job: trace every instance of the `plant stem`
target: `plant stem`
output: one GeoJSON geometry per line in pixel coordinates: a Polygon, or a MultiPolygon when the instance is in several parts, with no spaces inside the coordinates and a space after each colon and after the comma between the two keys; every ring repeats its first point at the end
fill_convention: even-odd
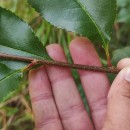
{"type": "Polygon", "coordinates": [[[106,67],[91,66],[86,65],[74,64],[67,63],[56,61],[44,59],[40,60],[42,59],[37,59],[26,57],[19,56],[15,55],[11,55],[3,53],[0,53],[0,59],[10,60],[17,61],[25,62],[30,63],[34,62],[38,64],[46,65],[55,66],[66,67],[74,69],[88,70],[89,71],[99,72],[110,73],[117,74],[121,71],[119,69],[111,67],[105,68],[106,67]]]}

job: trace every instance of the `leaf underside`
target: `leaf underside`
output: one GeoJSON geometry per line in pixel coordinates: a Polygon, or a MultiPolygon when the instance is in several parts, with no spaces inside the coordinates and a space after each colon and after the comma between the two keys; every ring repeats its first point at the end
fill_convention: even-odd
{"type": "Polygon", "coordinates": [[[0,102],[4,100],[6,97],[7,96],[12,92],[18,88],[22,82],[22,78],[20,72],[21,74],[21,70],[14,71],[10,69],[6,66],[0,63],[0,102]]]}
{"type": "MultiPolygon", "coordinates": [[[[42,44],[34,34],[30,27],[14,14],[0,7],[0,53],[4,53],[12,55],[24,56],[28,57],[44,59],[50,59],[50,58],[47,53],[45,48],[44,48],[42,44]]],[[[20,77],[22,69],[23,68],[27,66],[27,63],[12,61],[4,60],[0,59],[0,100],[1,102],[3,98],[11,92],[15,90],[19,85],[22,82],[20,77]]]]}
{"type": "Polygon", "coordinates": [[[29,3],[35,8],[37,12],[39,12],[42,16],[44,18],[49,22],[54,25],[60,28],[65,29],[68,31],[70,31],[86,36],[92,41],[95,43],[100,43],[104,45],[108,44],[108,43],[110,40],[111,31],[116,17],[116,0],[38,0],[28,0],[29,3]]]}

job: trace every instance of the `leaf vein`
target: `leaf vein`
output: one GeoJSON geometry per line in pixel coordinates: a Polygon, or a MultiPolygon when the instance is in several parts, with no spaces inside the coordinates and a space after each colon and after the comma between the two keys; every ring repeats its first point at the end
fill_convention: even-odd
{"type": "Polygon", "coordinates": [[[1,81],[5,80],[6,79],[14,74],[18,72],[21,72],[21,69],[14,71],[6,76],[0,80],[1,81]]]}
{"type": "Polygon", "coordinates": [[[87,11],[83,5],[81,4],[79,0],[76,0],[76,1],[81,7],[92,21],[100,35],[102,40],[103,40],[104,45],[105,43],[105,39],[104,41],[103,35],[100,28],[96,23],[92,17],[89,13],[88,11],[87,13],[87,11]]]}

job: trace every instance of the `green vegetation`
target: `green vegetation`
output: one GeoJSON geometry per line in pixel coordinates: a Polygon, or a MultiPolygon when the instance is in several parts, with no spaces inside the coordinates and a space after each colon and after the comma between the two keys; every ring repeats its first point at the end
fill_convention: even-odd
{"type": "MultiPolygon", "coordinates": [[[[43,18],[33,9],[30,6],[27,2],[27,0],[0,0],[0,7],[3,7],[10,10],[16,14],[22,19],[28,23],[31,26],[42,43],[45,46],[52,43],[57,43],[61,45],[64,49],[69,62],[72,62],[68,49],[69,44],[72,39],[77,35],[75,34],[66,32],[66,31],[57,28],[51,25],[47,22],[41,19],[43,18]]],[[[14,92],[9,94],[6,101],[0,104],[0,129],[5,130],[5,129],[10,130],[29,130],[29,129],[33,130],[34,128],[34,121],[32,112],[31,107],[30,99],[29,99],[27,83],[25,83],[21,85],[21,86],[18,90],[14,92]]],[[[130,14],[129,16],[130,10],[130,1],[128,0],[118,0],[118,15],[117,19],[114,24],[112,38],[110,42],[110,54],[112,58],[112,63],[115,65],[121,58],[130,56],[129,49],[130,51],[130,14]]],[[[87,103],[86,101],[80,80],[76,71],[72,71],[73,75],[80,92],[83,100],[86,105],[87,111],[88,109],[87,103]]],[[[106,56],[101,44],[99,44],[96,47],[101,59],[102,63],[106,66],[106,56]]],[[[110,74],[110,79],[112,79],[112,77],[110,74]]]]}

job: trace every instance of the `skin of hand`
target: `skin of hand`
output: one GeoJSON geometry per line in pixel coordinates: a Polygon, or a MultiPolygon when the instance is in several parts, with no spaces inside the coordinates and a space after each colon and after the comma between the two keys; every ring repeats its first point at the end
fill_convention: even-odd
{"type": "MultiPolygon", "coordinates": [[[[70,69],[66,68],[49,66],[45,66],[40,68],[36,70],[31,70],[29,73],[29,91],[31,99],[35,120],[36,129],[39,130],[129,130],[130,128],[130,66],[130,59],[128,58],[120,61],[117,66],[118,68],[123,69],[117,76],[112,84],[110,89],[110,84],[106,74],[94,72],[79,70],[78,71],[84,91],[85,91],[86,97],[88,101],[91,113],[91,121],[89,116],[86,111],[77,88],[70,71],[70,69]]],[[[74,63],[87,65],[102,66],[97,53],[93,45],[89,40],[82,37],[80,37],[73,40],[70,44],[70,52],[74,63]]],[[[47,51],[50,56],[55,60],[60,61],[67,62],[62,48],[57,44],[52,44],[47,47],[47,51]]]]}

